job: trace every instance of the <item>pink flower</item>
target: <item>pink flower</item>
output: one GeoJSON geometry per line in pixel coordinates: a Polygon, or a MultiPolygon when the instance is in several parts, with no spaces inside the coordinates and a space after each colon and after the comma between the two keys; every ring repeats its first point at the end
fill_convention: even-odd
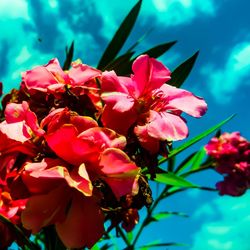
{"type": "Polygon", "coordinates": [[[104,72],[102,78],[102,94],[101,96],[105,103],[105,106],[102,117],[102,121],[104,125],[122,134],[126,135],[130,127],[134,125],[134,132],[137,136],[143,147],[153,153],[158,152],[160,140],[165,141],[181,140],[188,136],[188,130],[185,122],[179,115],[184,112],[195,117],[200,117],[206,112],[207,106],[204,100],[195,96],[190,92],[165,84],[170,78],[170,71],[162,64],[158,61],[146,55],[142,55],[135,60],[132,67],[134,74],[131,78],[125,77],[118,77],[113,71],[109,72],[104,72]]]}
{"type": "Polygon", "coordinates": [[[22,177],[23,181],[26,185],[32,195],[27,202],[26,208],[22,214],[22,223],[25,228],[32,230],[32,233],[38,233],[43,227],[54,224],[57,232],[63,243],[70,248],[75,248],[86,247],[91,248],[102,235],[104,231],[103,222],[104,224],[104,217],[99,206],[98,196],[93,196],[92,193],[93,188],[84,164],[74,168],[69,173],[68,164],[60,160],[52,159],[47,158],[41,162],[35,163],[28,163],[25,167],[22,177]]]}
{"type": "Polygon", "coordinates": [[[47,65],[37,67],[32,70],[27,71],[22,74],[23,83],[28,93],[32,95],[38,91],[46,93],[50,93],[59,99],[62,98],[62,93],[69,91],[71,96],[72,94],[77,96],[86,94],[91,100],[94,105],[99,112],[102,106],[99,94],[99,87],[95,79],[101,76],[101,72],[98,70],[80,62],[76,61],[72,63],[72,68],[68,71],[63,71],[57,59],[51,59],[47,65]]]}
{"type": "MultiPolygon", "coordinates": [[[[22,154],[26,157],[34,157],[36,154],[36,149],[35,145],[31,143],[30,139],[32,138],[33,132],[38,135],[42,135],[43,131],[38,126],[35,114],[29,110],[26,102],[23,102],[23,104],[16,104],[12,103],[7,105],[5,111],[5,116],[6,120],[0,123],[0,178],[5,179],[5,175],[10,172],[14,168],[17,157],[22,154]]],[[[19,168],[21,166],[15,166],[19,168]]]]}
{"type": "Polygon", "coordinates": [[[75,62],[72,64],[72,68],[67,72],[63,71],[57,59],[51,59],[47,65],[37,67],[32,70],[28,70],[22,74],[22,78],[25,85],[30,92],[36,90],[44,92],[56,92],[65,91],[64,87],[68,84],[68,87],[84,87],[85,83],[95,78],[96,77],[100,76],[100,71],[96,69],[90,67],[90,66],[75,62]]]}
{"type": "Polygon", "coordinates": [[[25,228],[32,230],[32,233],[37,233],[44,227],[50,225],[55,225],[58,234],[65,246],[72,248],[80,248],[85,246],[90,248],[97,242],[104,232],[104,216],[101,210],[100,206],[102,195],[101,191],[92,185],[96,181],[102,180],[109,185],[118,201],[121,196],[130,193],[137,193],[137,178],[139,169],[122,150],[126,144],[126,140],[124,136],[119,135],[110,129],[98,127],[97,122],[91,118],[86,116],[80,116],[66,108],[52,111],[49,115],[42,120],[41,125],[46,132],[44,137],[51,150],[51,156],[54,158],[46,158],[40,162],[26,164],[22,173],[22,179],[31,194],[26,207],[22,214],[22,222],[25,228]]]}
{"type": "Polygon", "coordinates": [[[222,134],[219,138],[212,138],[209,142],[205,147],[207,154],[213,158],[215,162],[215,167],[216,171],[224,175],[225,173],[224,180],[220,182],[216,185],[221,195],[225,194],[233,196],[239,196],[243,194],[250,186],[250,144],[245,138],[241,136],[239,132],[234,132],[232,133],[226,133],[222,134]]]}
{"type": "Polygon", "coordinates": [[[22,104],[10,103],[6,105],[5,112],[4,111],[6,122],[9,124],[17,123],[19,122],[23,123],[23,129],[25,134],[30,134],[31,137],[32,133],[32,132],[37,136],[42,136],[45,132],[39,127],[37,119],[36,114],[30,110],[28,103],[25,101],[23,101],[22,104]]]}
{"type": "Polygon", "coordinates": [[[56,155],[70,164],[78,166],[85,162],[86,166],[86,170],[91,172],[94,178],[100,178],[104,180],[109,184],[117,198],[128,193],[134,192],[136,188],[135,184],[139,169],[122,150],[126,144],[126,138],[116,133],[112,130],[98,127],[96,122],[92,118],[82,116],[72,115],[65,109],[57,113],[57,110],[42,121],[42,125],[48,128],[45,138],[49,146],[56,155]],[[67,116],[71,116],[67,122],[67,116]]]}

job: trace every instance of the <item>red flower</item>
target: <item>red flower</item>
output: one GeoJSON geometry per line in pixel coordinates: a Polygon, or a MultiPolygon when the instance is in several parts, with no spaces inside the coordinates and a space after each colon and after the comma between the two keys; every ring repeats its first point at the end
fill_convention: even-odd
{"type": "Polygon", "coordinates": [[[27,163],[22,174],[22,180],[27,187],[31,195],[27,203],[26,209],[22,212],[22,223],[26,229],[31,229],[33,233],[39,232],[43,227],[54,224],[58,234],[65,246],[72,248],[78,248],[86,246],[90,248],[95,244],[102,235],[104,231],[104,216],[101,211],[100,206],[100,199],[102,196],[100,190],[94,189],[92,182],[100,179],[104,181],[109,185],[117,199],[126,194],[130,193],[137,192],[137,178],[139,169],[122,150],[126,144],[126,138],[109,129],[99,127],[95,120],[86,116],[80,116],[66,109],[55,110],[45,117],[41,123],[42,128],[46,131],[44,137],[48,145],[57,158],[46,158],[42,162],[32,163],[27,163]]]}

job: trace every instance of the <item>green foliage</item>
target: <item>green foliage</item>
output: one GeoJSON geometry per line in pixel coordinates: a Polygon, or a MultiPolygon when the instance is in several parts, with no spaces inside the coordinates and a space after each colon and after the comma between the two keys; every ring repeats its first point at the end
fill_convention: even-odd
{"type": "Polygon", "coordinates": [[[180,65],[171,73],[171,78],[169,82],[168,80],[168,84],[179,88],[184,82],[189,75],[191,71],[198,56],[199,52],[198,50],[194,55],[189,58],[180,65]]]}
{"type": "Polygon", "coordinates": [[[140,10],[142,0],[139,0],[138,2],[132,9],[121,24],[102,56],[98,64],[97,68],[102,70],[103,69],[112,61],[113,61],[118,54],[120,50],[123,46],[129,35],[134,25],[140,10]]]}
{"type": "Polygon", "coordinates": [[[74,41],[73,41],[70,46],[68,50],[68,47],[66,47],[66,58],[62,68],[64,70],[68,70],[70,68],[72,60],[73,60],[74,50],[74,41]]]}
{"type": "Polygon", "coordinates": [[[184,244],[172,242],[168,243],[153,243],[139,247],[140,250],[148,250],[152,248],[156,248],[158,249],[159,247],[174,246],[187,246],[184,244]]]}
{"type": "Polygon", "coordinates": [[[191,155],[180,164],[175,171],[175,173],[178,173],[188,168],[192,171],[192,170],[196,170],[199,169],[203,161],[206,156],[206,152],[204,148],[201,148],[199,151],[191,155]]]}
{"type": "Polygon", "coordinates": [[[156,174],[156,178],[155,176],[154,181],[168,185],[180,187],[186,188],[190,188],[197,187],[197,185],[195,185],[188,181],[186,179],[171,172],[166,173],[156,174]]]}
{"type": "Polygon", "coordinates": [[[168,51],[177,41],[171,41],[173,42],[169,42],[158,45],[150,49],[145,51],[142,53],[140,54],[146,54],[150,56],[151,57],[157,58],[159,57],[168,51]]]}

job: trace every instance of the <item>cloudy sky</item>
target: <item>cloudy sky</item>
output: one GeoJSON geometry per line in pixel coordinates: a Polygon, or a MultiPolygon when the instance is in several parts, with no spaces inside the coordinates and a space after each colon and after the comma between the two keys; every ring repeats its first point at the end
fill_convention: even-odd
{"type": "MultiPolygon", "coordinates": [[[[250,2],[246,0],[144,0],[141,12],[127,46],[131,45],[147,31],[152,30],[140,46],[139,51],[164,42],[178,40],[177,44],[165,55],[159,59],[172,70],[180,63],[199,49],[200,54],[195,68],[183,87],[205,98],[209,107],[207,115],[201,119],[188,119],[191,137],[234,113],[238,116],[223,128],[228,131],[241,131],[244,136],[249,139],[250,135],[249,125],[250,121],[249,111],[250,79],[250,20],[249,16],[250,2]]],[[[44,64],[53,57],[57,57],[63,63],[65,47],[74,40],[76,45],[75,59],[80,58],[84,62],[95,66],[100,58],[101,53],[114,33],[119,24],[132,7],[136,1],[132,0],[123,1],[93,0],[0,0],[0,79],[4,84],[5,93],[20,83],[20,73],[37,65],[44,64]]],[[[165,207],[170,209],[188,213],[194,217],[190,219],[177,218],[160,224],[164,230],[159,230],[163,233],[152,233],[156,228],[145,234],[151,235],[153,240],[186,242],[190,245],[184,249],[197,250],[201,249],[250,250],[247,241],[249,234],[250,219],[247,210],[247,202],[249,195],[235,199],[228,197],[219,197],[214,194],[197,192],[193,191],[169,201],[165,207]]],[[[204,180],[213,185],[220,177],[211,173],[208,180],[206,175],[197,177],[197,181],[204,180]]]]}

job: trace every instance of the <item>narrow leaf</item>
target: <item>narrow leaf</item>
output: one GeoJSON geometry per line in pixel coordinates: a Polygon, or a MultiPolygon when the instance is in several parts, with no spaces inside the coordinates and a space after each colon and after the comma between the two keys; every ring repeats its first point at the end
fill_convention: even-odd
{"type": "Polygon", "coordinates": [[[147,54],[151,57],[157,58],[158,57],[165,53],[168,50],[177,42],[175,41],[171,42],[170,42],[159,45],[141,53],[127,63],[125,63],[119,68],[118,69],[120,75],[130,75],[132,72],[132,65],[135,59],[139,56],[143,54],[147,54]]]}
{"type": "Polygon", "coordinates": [[[71,44],[70,48],[68,49],[66,46],[66,58],[63,66],[63,70],[68,70],[70,68],[72,60],[73,60],[74,48],[74,40],[71,44]]]}
{"type": "Polygon", "coordinates": [[[175,173],[178,173],[189,167],[190,167],[189,169],[190,171],[197,170],[201,166],[203,161],[206,156],[206,152],[204,148],[201,148],[199,151],[194,154],[192,154],[192,157],[185,163],[187,164],[181,165],[176,169],[175,173]]]}
{"type": "Polygon", "coordinates": [[[118,57],[107,65],[103,70],[113,70],[119,75],[120,75],[119,70],[124,65],[126,65],[130,63],[130,60],[132,56],[135,53],[132,51],[127,53],[126,53],[118,57]]]}
{"type": "Polygon", "coordinates": [[[138,2],[132,9],[126,17],[116,32],[101,58],[97,68],[102,70],[108,64],[116,57],[120,50],[123,46],[129,35],[134,25],[140,10],[142,0],[139,0],[138,2]]]}
{"type": "Polygon", "coordinates": [[[23,231],[17,226],[11,222],[11,221],[0,214],[0,221],[10,229],[15,235],[18,239],[19,242],[21,242],[31,250],[37,250],[40,248],[37,246],[27,238],[23,231]]]}
{"type": "Polygon", "coordinates": [[[176,87],[180,87],[186,79],[190,73],[198,56],[199,52],[198,50],[196,53],[180,65],[172,72],[171,76],[171,80],[167,82],[168,84],[176,87]]]}
{"type": "Polygon", "coordinates": [[[203,161],[206,156],[206,152],[204,148],[201,148],[198,152],[194,157],[190,170],[193,171],[199,169],[203,161]]]}
{"type": "MultiPolygon", "coordinates": [[[[154,178],[154,181],[162,183],[168,185],[180,187],[191,188],[197,187],[197,186],[188,181],[184,178],[176,175],[174,173],[168,172],[169,173],[156,174],[156,178],[154,178]]],[[[146,175],[149,177],[150,177],[150,175],[146,175]]]]}
{"type": "Polygon", "coordinates": [[[214,126],[203,132],[197,136],[191,139],[180,146],[171,151],[167,159],[165,158],[159,160],[159,164],[161,164],[166,161],[166,160],[178,154],[191,146],[204,138],[218,129],[233,118],[236,115],[231,115],[231,116],[214,126]]]}
{"type": "Polygon", "coordinates": [[[191,162],[192,162],[194,157],[197,152],[197,151],[191,154],[182,161],[175,170],[175,173],[181,172],[179,171],[186,169],[189,165],[190,167],[191,162]]]}
{"type": "Polygon", "coordinates": [[[184,213],[176,212],[161,212],[153,216],[154,219],[158,221],[164,219],[168,218],[172,216],[175,216],[188,217],[188,215],[184,213]]]}
{"type": "Polygon", "coordinates": [[[140,54],[146,54],[150,56],[151,57],[157,58],[159,57],[169,50],[177,41],[171,41],[173,42],[169,42],[158,45],[140,54]]]}
{"type": "Polygon", "coordinates": [[[138,248],[142,250],[149,249],[155,247],[155,248],[158,247],[173,246],[186,246],[185,244],[179,243],[169,242],[171,243],[164,243],[150,244],[143,246],[142,246],[138,248]]]}

